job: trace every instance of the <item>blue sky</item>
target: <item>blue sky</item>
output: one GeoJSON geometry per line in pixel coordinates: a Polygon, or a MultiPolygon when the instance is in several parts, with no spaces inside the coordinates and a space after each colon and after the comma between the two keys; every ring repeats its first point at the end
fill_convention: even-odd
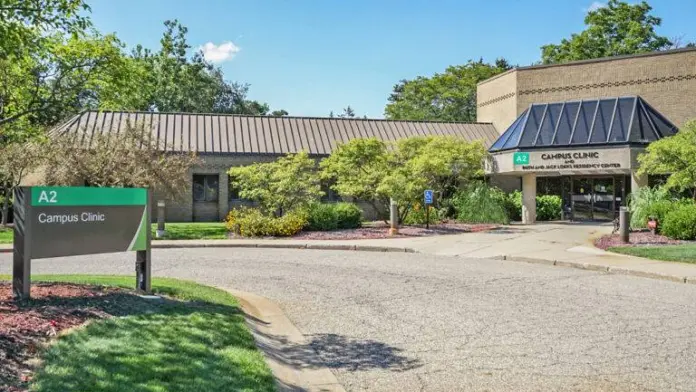
{"type": "MultiPolygon", "coordinates": [[[[218,60],[228,79],[250,84],[250,98],[266,102],[274,109],[286,109],[291,115],[326,116],[332,110],[337,112],[350,104],[360,116],[383,117],[383,110],[393,85],[400,79],[431,75],[453,65],[480,58],[489,61],[505,56],[512,64],[527,65],[539,60],[540,45],[559,42],[561,38],[582,30],[585,10],[602,3],[590,0],[459,0],[295,0],[291,1],[249,0],[87,0],[92,8],[92,20],[101,32],[114,32],[130,46],[140,43],[147,47],[158,48],[164,20],[177,18],[189,29],[188,41],[196,48],[208,44],[209,54],[218,60]]],[[[686,41],[696,41],[696,25],[692,22],[696,11],[696,2],[681,0],[650,0],[654,14],[663,18],[663,24],[658,32],[669,37],[681,37],[686,41]]]]}

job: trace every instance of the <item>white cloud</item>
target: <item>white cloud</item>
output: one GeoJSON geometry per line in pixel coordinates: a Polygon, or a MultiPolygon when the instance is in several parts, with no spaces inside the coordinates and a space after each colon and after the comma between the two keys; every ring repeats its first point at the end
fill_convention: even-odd
{"type": "Polygon", "coordinates": [[[212,42],[209,42],[198,48],[201,50],[205,59],[213,63],[219,63],[227,61],[232,59],[241,49],[231,41],[227,41],[220,44],[221,45],[216,45],[212,42]]]}
{"type": "Polygon", "coordinates": [[[606,3],[603,3],[599,1],[594,1],[594,2],[590,4],[590,6],[585,10],[588,11],[595,11],[601,8],[606,6],[606,3]]]}

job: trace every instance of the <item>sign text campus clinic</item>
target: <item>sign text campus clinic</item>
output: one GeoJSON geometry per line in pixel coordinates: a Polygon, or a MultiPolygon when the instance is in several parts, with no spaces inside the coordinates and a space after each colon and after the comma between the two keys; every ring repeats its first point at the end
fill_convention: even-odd
{"type": "Polygon", "coordinates": [[[15,295],[25,297],[29,295],[29,272],[31,259],[130,251],[136,251],[139,265],[138,288],[149,292],[150,248],[150,200],[149,190],[144,188],[53,187],[22,187],[16,190],[14,206],[15,216],[14,265],[15,295]]]}

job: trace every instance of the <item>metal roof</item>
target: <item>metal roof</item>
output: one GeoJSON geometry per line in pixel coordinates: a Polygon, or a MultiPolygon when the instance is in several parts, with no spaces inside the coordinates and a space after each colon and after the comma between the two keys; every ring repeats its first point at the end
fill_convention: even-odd
{"type": "Polygon", "coordinates": [[[128,124],[145,124],[159,140],[164,141],[172,152],[195,151],[200,154],[283,154],[304,151],[314,155],[328,155],[340,143],[344,143],[352,139],[374,137],[386,141],[391,141],[412,136],[439,135],[448,135],[470,140],[482,140],[486,147],[490,146],[499,135],[491,123],[432,122],[373,119],[251,116],[215,114],[137,112],[86,111],[75,116],[53,130],[51,134],[73,133],[78,135],[83,143],[90,145],[92,137],[97,133],[117,132],[128,124]]]}
{"type": "Polygon", "coordinates": [[[550,103],[535,103],[523,112],[488,150],[492,152],[523,148],[539,148],[631,144],[646,145],[653,141],[675,134],[677,127],[637,95],[627,97],[608,98],[550,103]]]}

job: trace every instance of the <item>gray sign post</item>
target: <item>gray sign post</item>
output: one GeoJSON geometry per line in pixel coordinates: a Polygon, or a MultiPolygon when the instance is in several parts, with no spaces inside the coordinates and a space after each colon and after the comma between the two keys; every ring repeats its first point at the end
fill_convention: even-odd
{"type": "Polygon", "coordinates": [[[25,299],[30,297],[31,259],[129,251],[136,251],[136,288],[146,292],[151,290],[150,216],[151,192],[144,188],[41,187],[21,187],[15,190],[14,209],[14,220],[13,290],[15,297],[25,299]]]}

